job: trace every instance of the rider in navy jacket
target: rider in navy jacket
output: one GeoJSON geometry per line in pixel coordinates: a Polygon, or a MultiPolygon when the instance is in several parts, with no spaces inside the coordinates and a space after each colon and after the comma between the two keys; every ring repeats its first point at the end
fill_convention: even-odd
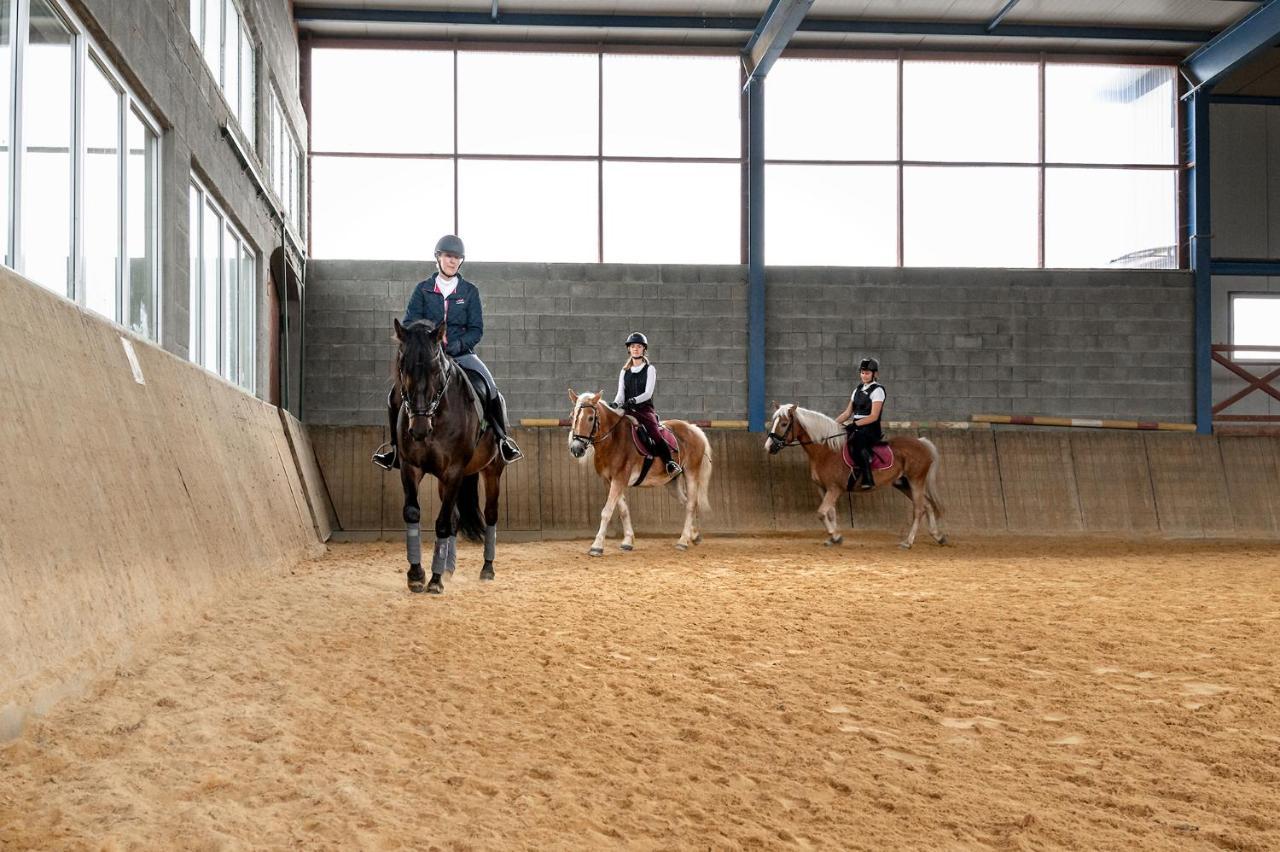
{"type": "MultiPolygon", "coordinates": [[[[483,335],[483,312],[479,290],[459,274],[464,254],[463,242],[456,235],[446,235],[437,242],[435,253],[438,271],[415,286],[403,319],[404,326],[422,319],[445,325],[444,350],[459,366],[482,377],[488,392],[487,418],[495,433],[503,460],[509,464],[522,458],[522,453],[509,434],[505,403],[488,368],[474,352],[483,335]]],[[[394,387],[388,395],[388,418],[391,436],[391,449],[374,453],[373,462],[386,469],[398,466],[397,449],[397,421],[400,403],[397,391],[394,387]]]]}
{"type": "Polygon", "coordinates": [[[472,354],[482,337],[484,328],[482,303],[478,289],[458,273],[456,288],[446,299],[436,288],[437,272],[418,284],[413,291],[402,322],[406,326],[412,322],[423,319],[428,319],[438,326],[443,321],[447,323],[445,353],[455,357],[472,354]]]}

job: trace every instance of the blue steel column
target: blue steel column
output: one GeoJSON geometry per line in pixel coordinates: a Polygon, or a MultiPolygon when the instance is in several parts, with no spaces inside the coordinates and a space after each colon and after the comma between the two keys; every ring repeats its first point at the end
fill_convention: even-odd
{"type": "Polygon", "coordinates": [[[1195,420],[1198,434],[1212,434],[1212,373],[1211,369],[1212,319],[1212,287],[1209,164],[1210,148],[1209,131],[1210,87],[1202,86],[1187,98],[1188,149],[1191,166],[1189,174],[1188,217],[1190,240],[1190,260],[1194,281],[1195,420]]]}
{"type": "Polygon", "coordinates": [[[748,426],[751,431],[763,431],[765,416],[765,294],[764,235],[764,77],[755,77],[747,84],[748,158],[748,295],[747,302],[748,324],[748,426]]]}

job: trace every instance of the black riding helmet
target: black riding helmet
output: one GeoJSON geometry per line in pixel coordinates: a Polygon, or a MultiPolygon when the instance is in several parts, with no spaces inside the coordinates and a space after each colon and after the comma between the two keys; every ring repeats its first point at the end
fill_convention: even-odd
{"type": "Polygon", "coordinates": [[[878,360],[874,358],[864,358],[860,360],[859,371],[863,370],[867,370],[878,373],[880,366],[878,360]]]}
{"type": "Polygon", "coordinates": [[[626,340],[625,346],[629,346],[638,343],[643,345],[647,350],[648,344],[647,338],[643,333],[637,332],[633,332],[626,340]]]}
{"type": "Polygon", "coordinates": [[[439,256],[442,253],[446,253],[454,254],[460,257],[465,257],[465,250],[463,242],[457,235],[448,234],[441,237],[436,244],[434,251],[435,256],[439,256]]]}

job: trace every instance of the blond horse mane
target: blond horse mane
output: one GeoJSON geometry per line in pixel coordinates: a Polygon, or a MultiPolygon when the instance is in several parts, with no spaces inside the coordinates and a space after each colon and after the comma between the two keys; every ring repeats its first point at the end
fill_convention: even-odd
{"type": "Polygon", "coordinates": [[[796,419],[809,435],[811,441],[815,443],[823,443],[829,448],[837,453],[841,452],[845,438],[845,430],[835,420],[820,412],[796,406],[794,410],[796,419]]]}

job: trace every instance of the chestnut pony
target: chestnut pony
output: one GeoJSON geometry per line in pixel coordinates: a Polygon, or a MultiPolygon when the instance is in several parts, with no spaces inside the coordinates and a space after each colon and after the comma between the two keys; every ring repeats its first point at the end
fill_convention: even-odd
{"type": "Polygon", "coordinates": [[[633,432],[637,427],[635,421],[602,401],[602,392],[578,394],[569,388],[568,395],[573,404],[568,449],[575,458],[583,458],[589,450],[593,451],[594,470],[609,486],[609,494],[601,513],[600,527],[588,553],[592,556],[602,556],[607,528],[616,507],[620,513],[624,532],[621,549],[628,552],[634,548],[634,532],[624,492],[630,486],[649,487],[671,484],[676,490],[676,497],[687,506],[683,531],[675,546],[682,551],[702,540],[698,525],[699,511],[708,511],[708,488],[712,472],[712,457],[710,444],[701,428],[681,420],[661,421],[675,435],[680,447],[678,459],[685,472],[674,477],[664,472],[661,461],[653,462],[641,480],[646,458],[635,446],[633,432]]]}
{"type": "MultiPolygon", "coordinates": [[[[824,494],[817,511],[830,535],[824,544],[837,546],[844,540],[837,530],[835,506],[841,494],[847,490],[851,470],[842,457],[846,431],[835,420],[819,412],[789,404],[777,406],[764,447],[771,455],[780,452],[784,447],[800,445],[808,457],[811,478],[824,494]]],[[[927,515],[930,534],[941,545],[947,541],[939,523],[944,511],[936,493],[936,475],[939,464],[938,449],[929,439],[907,436],[892,437],[887,442],[893,451],[893,463],[889,468],[873,471],[876,489],[890,484],[910,499],[913,505],[912,524],[900,547],[909,548],[913,545],[920,521],[927,515]]]]}

